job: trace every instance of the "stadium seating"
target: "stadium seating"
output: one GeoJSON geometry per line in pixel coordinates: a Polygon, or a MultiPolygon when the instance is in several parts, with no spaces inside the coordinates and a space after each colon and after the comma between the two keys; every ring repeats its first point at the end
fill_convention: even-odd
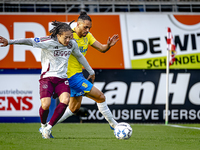
{"type": "Polygon", "coordinates": [[[94,13],[109,12],[200,12],[200,0],[0,0],[0,12],[50,12],[55,13],[53,12],[60,13],[76,13],[80,12],[81,9],[85,9],[86,11],[94,13]]]}

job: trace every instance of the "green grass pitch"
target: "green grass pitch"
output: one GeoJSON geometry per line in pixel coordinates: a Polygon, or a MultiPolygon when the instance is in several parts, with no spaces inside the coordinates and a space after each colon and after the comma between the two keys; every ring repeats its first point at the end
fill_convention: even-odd
{"type": "Polygon", "coordinates": [[[75,124],[71,123],[62,123],[57,125],[53,127],[52,132],[54,139],[42,139],[41,135],[38,131],[40,124],[38,123],[0,123],[0,150],[65,150],[200,150],[200,124],[179,124],[177,128],[170,125],[158,124],[131,124],[133,131],[132,137],[127,140],[120,140],[116,139],[113,132],[110,128],[108,124],[102,124],[98,123],[94,124],[90,123],[75,124]]]}

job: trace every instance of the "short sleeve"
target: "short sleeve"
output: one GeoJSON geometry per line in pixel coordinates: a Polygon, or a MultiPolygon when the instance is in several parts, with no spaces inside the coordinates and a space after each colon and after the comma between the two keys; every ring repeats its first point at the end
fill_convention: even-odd
{"type": "Polygon", "coordinates": [[[96,40],[92,34],[90,33],[88,33],[89,45],[92,45],[96,40]]]}

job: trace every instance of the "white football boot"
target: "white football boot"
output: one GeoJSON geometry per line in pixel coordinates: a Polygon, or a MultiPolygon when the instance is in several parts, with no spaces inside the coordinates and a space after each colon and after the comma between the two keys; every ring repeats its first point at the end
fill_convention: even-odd
{"type": "Polygon", "coordinates": [[[48,128],[43,128],[42,133],[42,137],[45,139],[54,138],[51,133],[51,130],[46,129],[48,128]]]}

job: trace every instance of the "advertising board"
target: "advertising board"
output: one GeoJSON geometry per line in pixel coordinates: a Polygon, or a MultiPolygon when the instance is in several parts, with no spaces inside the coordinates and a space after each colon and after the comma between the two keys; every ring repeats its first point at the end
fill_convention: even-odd
{"type": "MultiPolygon", "coordinates": [[[[94,85],[105,94],[107,103],[115,119],[120,122],[143,123],[164,123],[165,117],[166,89],[166,75],[165,70],[135,70],[131,69],[129,70],[96,70],[97,75],[94,85]]],[[[199,95],[200,91],[200,78],[199,80],[200,70],[171,70],[171,72],[169,75],[169,109],[168,114],[170,123],[199,123],[200,119],[200,99],[199,95]]],[[[94,101],[88,98],[84,97],[83,99],[82,106],[88,108],[88,117],[82,118],[84,122],[106,122],[106,121],[99,111],[94,101]]]]}
{"type": "MultiPolygon", "coordinates": [[[[99,42],[106,44],[109,37],[115,34],[119,34],[119,40],[114,47],[104,54],[89,46],[86,57],[93,69],[96,69],[96,79],[94,85],[98,88],[105,94],[107,103],[117,121],[137,122],[135,123],[144,122],[163,122],[165,113],[166,65],[167,43],[166,45],[167,27],[170,27],[174,38],[177,52],[175,63],[170,66],[169,82],[169,122],[198,122],[200,117],[199,107],[200,103],[199,95],[200,83],[199,77],[200,61],[200,14],[194,14],[141,13],[140,13],[121,13],[117,14],[90,14],[92,21],[92,27],[90,31],[99,42]]],[[[0,71],[0,121],[4,121],[10,117],[14,120],[18,117],[24,118],[35,118],[35,122],[39,122],[39,117],[38,110],[40,106],[39,93],[39,72],[30,71],[36,69],[41,70],[41,64],[40,60],[41,50],[30,46],[14,45],[9,46],[0,48],[0,69],[4,71],[0,71]],[[15,73],[15,70],[23,69],[23,73],[15,73]],[[5,73],[8,69],[12,70],[10,74],[5,73]]],[[[48,36],[51,28],[51,22],[55,20],[64,22],[77,21],[78,14],[0,14],[0,35],[8,39],[28,38],[48,36]]],[[[95,102],[85,97],[83,98],[82,106],[88,108],[89,116],[81,119],[85,122],[105,122],[104,118],[97,109],[95,102]]]]}

